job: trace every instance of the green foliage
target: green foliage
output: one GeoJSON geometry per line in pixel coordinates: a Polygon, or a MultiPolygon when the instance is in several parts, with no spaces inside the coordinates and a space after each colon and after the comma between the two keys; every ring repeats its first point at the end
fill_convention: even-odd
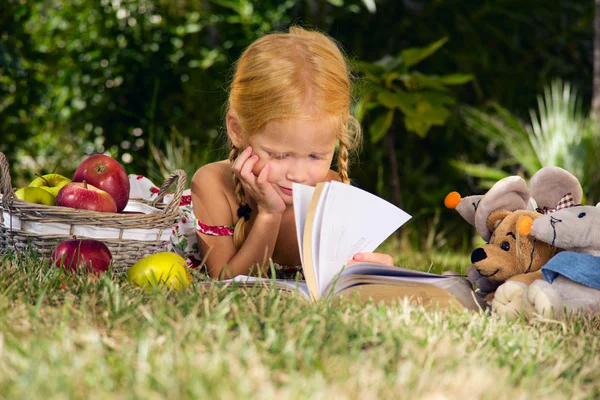
{"type": "MultiPolygon", "coordinates": [[[[600,194],[597,188],[598,153],[600,150],[598,138],[600,134],[593,122],[591,116],[583,111],[580,97],[570,84],[557,79],[545,88],[543,95],[538,96],[538,110],[530,110],[530,124],[525,124],[507,110],[496,104],[492,105],[493,113],[487,113],[468,106],[463,107],[463,115],[467,124],[473,133],[489,140],[492,145],[500,147],[507,154],[495,168],[478,166],[468,163],[454,162],[453,165],[468,174],[480,178],[502,177],[509,173],[503,169],[513,170],[523,168],[526,175],[531,176],[543,166],[559,166],[570,172],[579,179],[586,195],[593,201],[600,194]]],[[[486,184],[494,184],[492,180],[486,184]]]]}
{"type": "Polygon", "coordinates": [[[358,107],[357,114],[361,119],[366,114],[374,114],[372,122],[368,125],[371,141],[375,143],[381,141],[390,128],[394,118],[395,111],[400,111],[403,117],[405,129],[409,132],[413,132],[422,137],[426,135],[432,126],[443,126],[451,114],[450,107],[456,103],[456,99],[448,90],[447,85],[461,85],[470,81],[473,77],[466,74],[456,74],[439,76],[431,75],[426,75],[417,71],[412,71],[411,68],[433,54],[449,40],[445,37],[423,48],[409,48],[402,50],[396,57],[386,56],[375,63],[357,62],[357,67],[367,81],[358,107]]]}
{"type": "MultiPolygon", "coordinates": [[[[0,150],[9,156],[13,181],[19,186],[37,174],[55,171],[68,176],[86,155],[101,150],[123,161],[128,172],[158,177],[177,164],[189,171],[226,156],[223,144],[223,115],[233,63],[249,43],[266,32],[286,29],[291,23],[320,30],[337,40],[354,63],[373,67],[372,77],[387,77],[373,82],[359,78],[356,97],[358,115],[365,125],[366,139],[359,161],[351,171],[354,182],[384,197],[393,198],[390,188],[391,170],[384,164],[395,153],[401,193],[405,208],[416,216],[412,225],[420,237],[431,237],[429,227],[437,226],[435,237],[447,228],[457,236],[448,241],[459,247],[464,243],[459,223],[442,211],[439,223],[434,222],[444,195],[450,190],[476,192],[496,178],[475,179],[451,166],[452,161],[498,167],[509,173],[534,168],[535,159],[518,158],[528,166],[520,166],[504,148],[490,146],[483,139],[474,140],[455,111],[466,103],[476,110],[483,104],[496,103],[520,121],[535,104],[537,94],[556,76],[578,88],[584,106],[591,99],[593,1],[585,0],[534,0],[527,2],[504,0],[397,1],[393,0],[279,0],[252,1],[78,0],[67,2],[52,0],[4,1],[0,15],[0,150]],[[393,141],[383,137],[386,130],[393,141]]],[[[586,152],[598,148],[592,136],[586,152]]]]}
{"type": "MultiPolygon", "coordinates": [[[[252,2],[248,1],[209,0],[204,2],[171,2],[156,0],[119,1],[115,0],[62,2],[53,0],[35,0],[28,2],[9,2],[2,15],[0,58],[0,111],[1,151],[5,152],[15,167],[13,174],[18,177],[54,170],[68,175],[87,153],[104,152],[120,159],[131,173],[147,173],[153,159],[150,144],[156,148],[168,146],[169,134],[174,128],[195,143],[194,154],[201,154],[198,159],[188,159],[198,168],[204,162],[219,159],[223,153],[214,150],[220,127],[232,62],[248,44],[266,32],[283,28],[304,12],[299,2],[293,0],[252,2]],[[64,135],[70,138],[65,147],[64,135]]],[[[374,6],[373,1],[345,0],[333,5],[325,1],[314,2],[318,9],[307,9],[306,13],[323,15],[323,25],[344,13],[357,13],[374,6]]]]}

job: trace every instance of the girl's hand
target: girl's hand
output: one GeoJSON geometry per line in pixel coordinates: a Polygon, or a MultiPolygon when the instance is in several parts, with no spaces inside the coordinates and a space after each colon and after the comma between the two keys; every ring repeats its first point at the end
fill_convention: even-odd
{"type": "Polygon", "coordinates": [[[360,262],[368,262],[386,265],[390,266],[394,266],[393,258],[389,255],[384,253],[356,253],[352,259],[348,261],[346,265],[348,266],[355,263],[360,262]]]}
{"type": "Polygon", "coordinates": [[[254,165],[259,161],[259,155],[252,155],[252,149],[249,145],[237,158],[234,162],[232,166],[233,171],[240,181],[246,193],[256,201],[259,213],[268,214],[281,214],[286,210],[286,205],[284,201],[268,180],[268,176],[270,169],[270,165],[266,164],[257,177],[253,172],[254,165]]]}

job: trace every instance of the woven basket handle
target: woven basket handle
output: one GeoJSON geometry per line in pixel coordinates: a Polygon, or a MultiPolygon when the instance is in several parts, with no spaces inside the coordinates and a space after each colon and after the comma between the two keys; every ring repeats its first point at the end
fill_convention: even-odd
{"type": "Polygon", "coordinates": [[[6,157],[4,153],[0,152],[0,190],[4,198],[7,199],[14,197],[14,193],[13,191],[8,159],[6,157]]]}
{"type": "Polygon", "coordinates": [[[164,210],[165,214],[177,213],[178,209],[182,196],[186,184],[187,176],[186,172],[180,169],[176,169],[178,170],[173,171],[169,177],[164,181],[157,196],[152,203],[152,206],[156,207],[156,204],[163,199],[163,198],[172,184],[177,180],[177,184],[174,196],[171,202],[167,204],[164,210]]]}

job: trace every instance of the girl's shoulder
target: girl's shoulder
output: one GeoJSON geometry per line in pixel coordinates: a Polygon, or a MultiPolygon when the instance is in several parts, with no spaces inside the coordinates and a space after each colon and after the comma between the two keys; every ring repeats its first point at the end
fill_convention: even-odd
{"type": "Polygon", "coordinates": [[[207,164],[198,169],[195,173],[192,179],[192,186],[209,186],[219,190],[219,188],[226,189],[232,189],[233,185],[231,165],[228,159],[216,162],[207,164]]]}
{"type": "Polygon", "coordinates": [[[233,174],[228,160],[225,160],[204,165],[196,171],[192,179],[191,184],[192,199],[194,200],[195,197],[205,203],[219,203],[226,199],[226,202],[235,205],[235,189],[233,181],[233,174]]]}
{"type": "Polygon", "coordinates": [[[229,161],[225,160],[204,165],[195,172],[191,182],[191,189],[192,203],[198,220],[205,224],[214,225],[231,225],[236,207],[233,180],[233,176],[229,161]]]}

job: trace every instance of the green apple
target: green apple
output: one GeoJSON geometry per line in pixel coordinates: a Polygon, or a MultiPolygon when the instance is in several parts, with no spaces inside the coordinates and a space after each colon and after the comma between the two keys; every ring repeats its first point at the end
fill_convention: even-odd
{"type": "Polygon", "coordinates": [[[31,187],[38,187],[45,190],[51,194],[55,197],[59,194],[58,193],[62,187],[71,182],[70,179],[59,174],[52,173],[41,176],[39,176],[31,182],[28,186],[31,187]]]}
{"type": "Polygon", "coordinates": [[[161,252],[147,256],[140,260],[127,270],[127,278],[129,282],[134,283],[147,289],[157,286],[161,286],[165,285],[170,288],[178,291],[190,284],[192,277],[189,271],[185,260],[180,256],[172,252],[161,252]]]}
{"type": "Polygon", "coordinates": [[[56,197],[47,191],[41,188],[37,187],[26,187],[20,189],[15,192],[15,196],[19,199],[32,203],[53,206],[56,204],[56,197]]]}

